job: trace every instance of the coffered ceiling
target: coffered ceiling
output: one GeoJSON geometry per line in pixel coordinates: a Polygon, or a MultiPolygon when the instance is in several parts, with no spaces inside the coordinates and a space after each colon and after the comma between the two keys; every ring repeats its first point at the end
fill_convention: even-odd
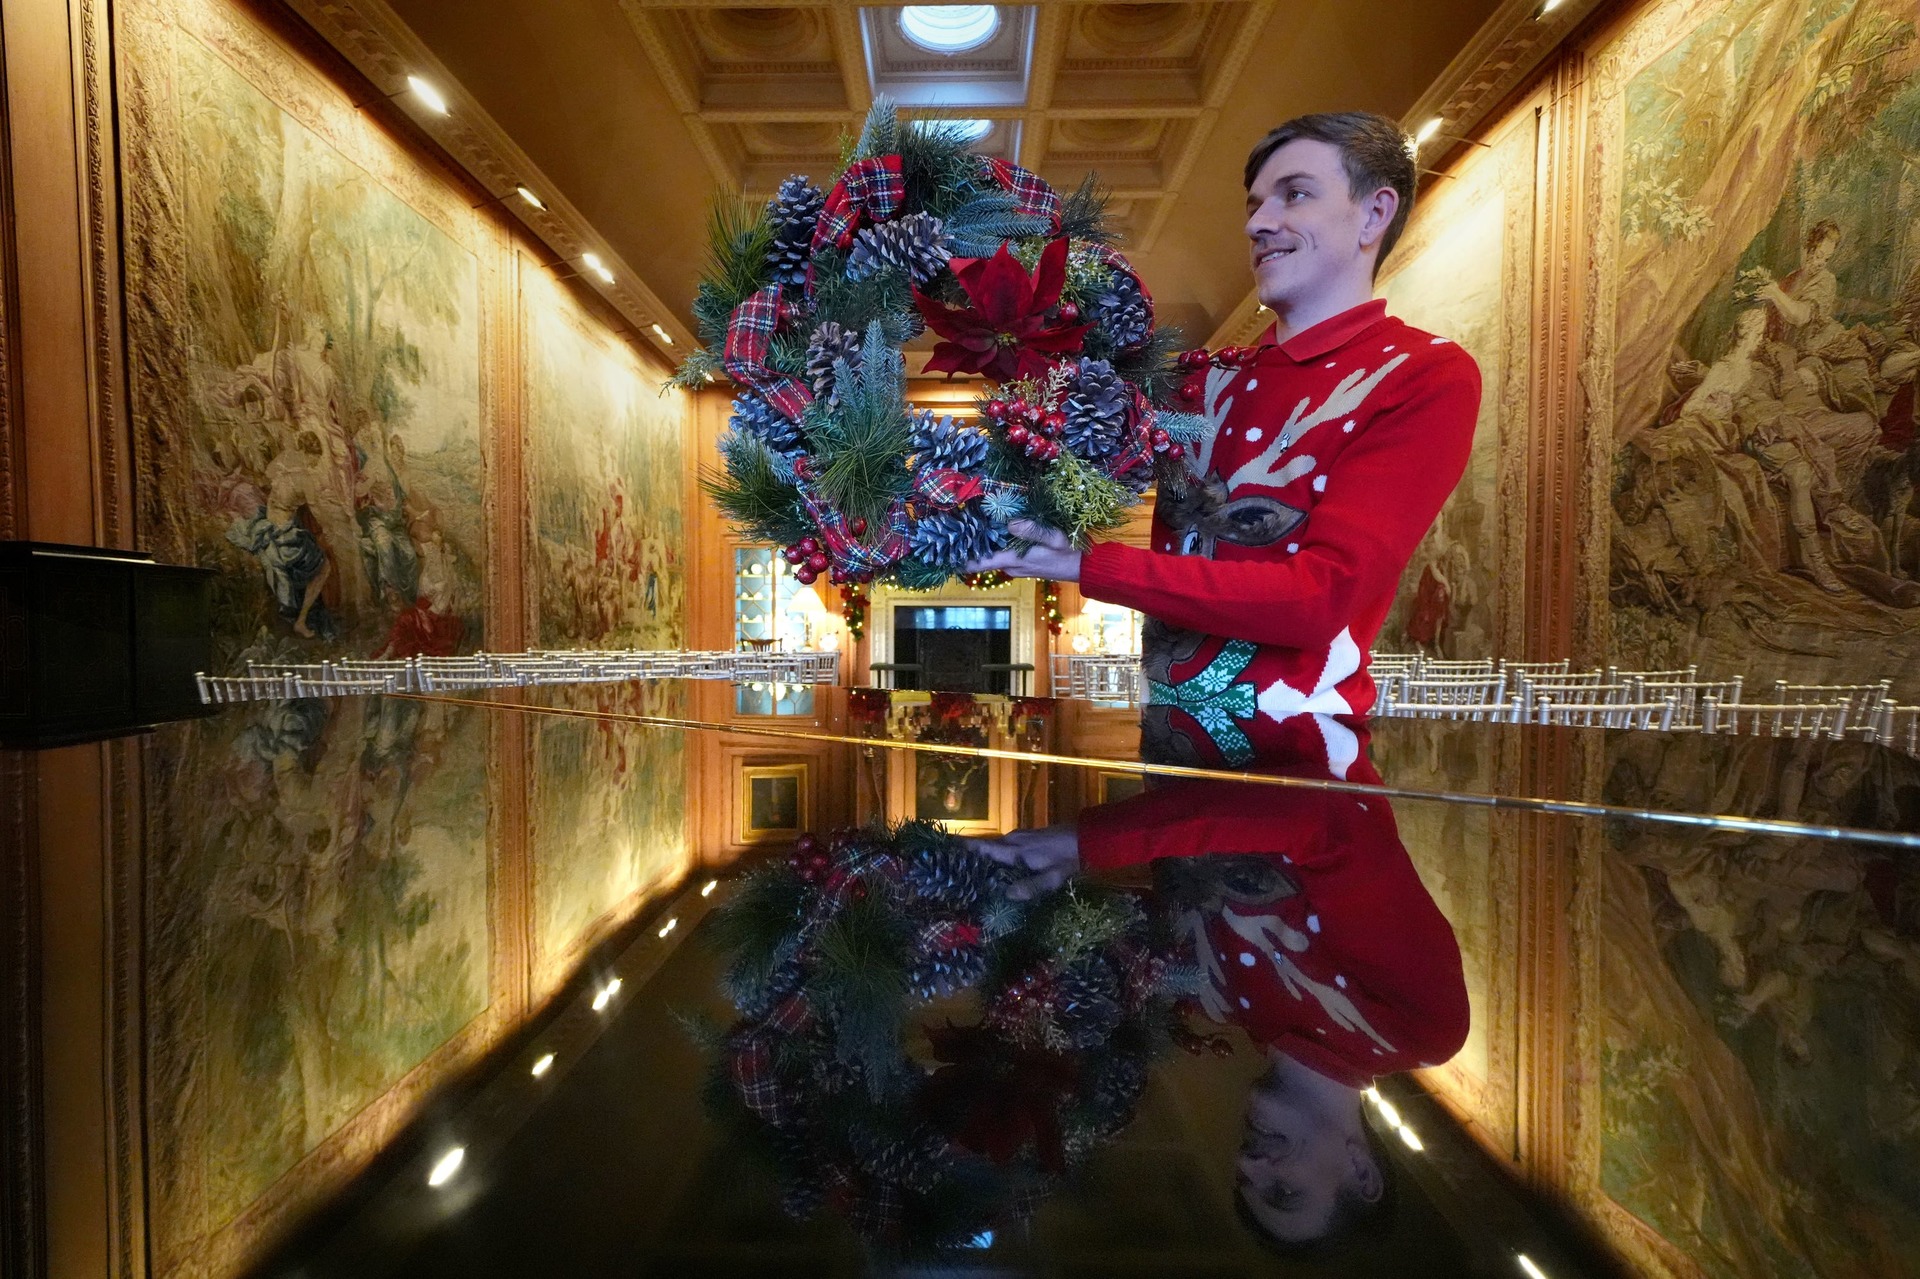
{"type": "Polygon", "coordinates": [[[1113,193],[1111,209],[1162,316],[1197,342],[1256,324],[1242,233],[1240,173],[1246,149],[1277,121],[1311,110],[1358,108],[1383,112],[1408,124],[1441,113],[1450,133],[1467,132],[1600,0],[1565,0],[1543,16],[1539,0],[1190,0],[1165,3],[1086,3],[1064,0],[1000,7],[997,33],[978,49],[943,58],[903,39],[897,9],[843,0],[770,0],[755,7],[707,0],[286,0],[376,83],[400,90],[413,72],[439,82],[454,108],[442,118],[397,99],[462,165],[498,194],[526,182],[546,197],[547,210],[507,205],[564,260],[594,251],[613,269],[611,284],[588,279],[661,355],[676,359],[692,341],[689,308],[701,263],[707,206],[722,191],[764,199],[788,173],[806,173],[823,186],[834,175],[842,132],[855,129],[877,91],[896,99],[907,116],[988,121],[977,149],[1016,160],[1065,189],[1093,170],[1113,193]]]}

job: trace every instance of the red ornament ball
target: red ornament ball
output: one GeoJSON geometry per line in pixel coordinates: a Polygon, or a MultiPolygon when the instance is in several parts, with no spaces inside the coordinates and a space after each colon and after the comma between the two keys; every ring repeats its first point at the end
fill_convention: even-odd
{"type": "Polygon", "coordinates": [[[1025,445],[1031,436],[1027,426],[1016,424],[1007,429],[1007,438],[1009,443],[1019,446],[1025,445]]]}
{"type": "Polygon", "coordinates": [[[809,554],[805,566],[817,574],[826,570],[830,563],[829,557],[823,552],[816,550],[809,554]]]}
{"type": "Polygon", "coordinates": [[[864,518],[856,517],[849,523],[849,531],[856,537],[864,536],[868,527],[867,522],[864,518]]]}

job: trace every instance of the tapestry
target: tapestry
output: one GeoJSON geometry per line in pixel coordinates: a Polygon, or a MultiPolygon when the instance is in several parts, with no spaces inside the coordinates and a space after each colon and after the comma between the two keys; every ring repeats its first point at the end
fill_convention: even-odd
{"type": "Polygon", "coordinates": [[[490,932],[484,712],[390,699],[314,699],[247,706],[213,720],[163,731],[151,780],[164,796],[149,878],[146,1005],[152,1226],[158,1275],[245,1247],[248,1240],[215,1240],[289,1172],[489,1008],[490,932]]]}
{"type": "MultiPolygon", "coordinates": [[[[556,285],[523,271],[527,466],[534,552],[529,564],[539,644],[551,648],[621,647],[682,648],[687,628],[683,421],[692,409],[682,392],[660,393],[661,374],[645,367],[632,349],[597,325],[556,285]]],[[[531,824],[534,965],[538,990],[560,980],[584,948],[621,920],[645,891],[670,882],[684,870],[690,847],[684,742],[676,731],[539,716],[533,728],[531,824]]],[[[554,705],[623,714],[684,715],[685,695],[676,683],[653,682],[555,691],[554,705]]]]}
{"type": "Polygon", "coordinates": [[[531,570],[538,578],[538,638],[542,647],[680,648],[685,632],[684,419],[692,410],[686,393],[658,389],[663,375],[643,366],[633,349],[583,313],[556,284],[523,271],[527,361],[526,404],[529,478],[536,550],[531,570]]]}
{"type": "Polygon", "coordinates": [[[482,520],[479,282],[476,255],[255,88],[203,43],[182,34],[173,71],[178,114],[178,233],[183,237],[186,392],[184,415],[151,450],[150,490],[196,563],[222,570],[216,582],[216,668],[229,671],[247,660],[299,662],[325,657],[448,654],[481,646],[482,520]]]}
{"type": "MultiPolygon", "coordinates": [[[[1453,929],[1460,950],[1471,1019],[1465,1044],[1451,1061],[1424,1073],[1426,1083],[1468,1113],[1503,1150],[1511,1150],[1516,1128],[1514,1065],[1516,1046],[1512,987],[1515,980],[1515,914],[1513,907],[1517,868],[1510,819],[1481,806],[1396,799],[1393,810],[1401,839],[1423,883],[1453,929]]],[[[1386,783],[1395,787],[1487,794],[1500,791],[1501,761],[1481,725],[1420,720],[1377,721],[1369,752],[1386,783]]]]}
{"type": "MultiPolygon", "coordinates": [[[[199,0],[130,0],[116,10],[118,133],[123,147],[128,349],[134,412],[139,543],[165,559],[214,567],[214,667],[472,650],[484,640],[482,252],[497,243],[443,178],[423,169],[287,48],[231,6],[199,0]]],[[[144,992],[146,1172],[154,1273],[229,1274],[389,1138],[443,1064],[471,1051],[497,1018],[486,723],[481,712],[406,702],[333,699],[253,704],[157,733],[143,751],[145,934],[131,980],[144,992]]]]}
{"type": "Polygon", "coordinates": [[[1420,652],[1452,660],[1514,655],[1515,639],[1504,632],[1507,599],[1518,596],[1524,570],[1517,503],[1501,501],[1505,469],[1523,468],[1530,355],[1528,298],[1532,255],[1534,123],[1530,111],[1449,176],[1428,178],[1402,241],[1387,262],[1377,289],[1394,317],[1457,343],[1475,357],[1482,375],[1482,400],[1466,474],[1404,569],[1398,593],[1376,645],[1383,651],[1420,652]]]}
{"type": "Polygon", "coordinates": [[[1903,701],[1920,699],[1920,527],[1914,512],[1916,381],[1920,358],[1920,58],[1912,6],[1895,0],[1734,0],[1657,6],[1599,57],[1595,97],[1598,177],[1609,204],[1595,285],[1608,309],[1595,336],[1612,381],[1592,429],[1611,438],[1611,624],[1611,660],[1626,668],[1702,667],[1704,675],[1743,675],[1759,701],[1772,681],[1849,683],[1892,678],[1903,701]]]}
{"type": "MultiPolygon", "coordinates": [[[[1910,1273],[1920,1247],[1920,960],[1912,907],[1920,898],[1920,869],[1909,856],[1861,845],[1619,823],[1609,826],[1601,873],[1599,1000],[1600,1186],[1609,1198],[1655,1230],[1700,1272],[1718,1279],[1871,1279],[1910,1273]]],[[[1920,761],[1865,744],[1624,733],[1612,743],[1607,799],[1814,822],[1903,829],[1920,803],[1920,761]]]]}

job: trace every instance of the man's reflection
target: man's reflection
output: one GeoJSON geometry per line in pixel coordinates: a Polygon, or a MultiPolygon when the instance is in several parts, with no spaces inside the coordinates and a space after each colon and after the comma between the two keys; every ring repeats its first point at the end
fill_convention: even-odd
{"type": "Polygon", "coordinates": [[[1228,782],[1179,782],[1125,801],[1084,809],[1076,824],[970,842],[977,851],[1019,872],[1007,895],[1017,900],[1055,891],[1076,873],[1153,864],[1156,907],[1201,975],[1196,1002],[1215,1021],[1239,1026],[1267,1056],[1267,1067],[1249,1093],[1236,1171],[1236,1210],[1262,1240],[1284,1250],[1330,1245],[1390,1208],[1390,1166],[1361,1115],[1362,1092],[1379,1076],[1447,1061],[1465,1042],[1469,1018],[1461,958],[1451,928],[1417,877],[1385,799],[1228,782]]]}

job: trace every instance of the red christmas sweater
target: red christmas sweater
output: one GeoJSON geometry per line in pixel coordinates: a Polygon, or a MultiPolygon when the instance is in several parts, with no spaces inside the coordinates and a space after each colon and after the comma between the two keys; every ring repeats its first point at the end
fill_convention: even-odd
{"type": "Polygon", "coordinates": [[[1214,357],[1200,397],[1211,427],[1188,456],[1189,483],[1159,493],[1149,550],[1102,542],[1086,552],[1079,585],[1084,595],[1146,613],[1143,661],[1150,682],[1142,748],[1152,760],[1203,765],[1312,764],[1326,776],[1372,779],[1365,758],[1364,721],[1375,699],[1367,658],[1408,560],[1465,471],[1480,403],[1479,367],[1461,347],[1389,317],[1378,299],[1342,313],[1280,343],[1214,357]]]}
{"type": "Polygon", "coordinates": [[[1157,894],[1206,978],[1199,1001],[1213,1019],[1239,1025],[1254,1039],[1345,1085],[1362,1088],[1378,1076],[1446,1062],[1464,1045],[1470,1022],[1461,956],[1452,929],[1421,881],[1400,839],[1386,798],[1282,789],[1237,782],[1176,782],[1129,800],[1083,810],[1078,826],[1082,864],[1096,870],[1155,861],[1157,894]]]}

